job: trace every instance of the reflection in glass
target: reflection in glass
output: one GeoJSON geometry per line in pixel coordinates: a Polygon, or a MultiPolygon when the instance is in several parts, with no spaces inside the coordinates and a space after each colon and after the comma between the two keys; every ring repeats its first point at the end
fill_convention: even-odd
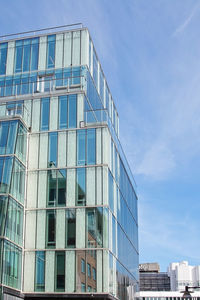
{"type": "Polygon", "coordinates": [[[96,130],[94,129],[88,129],[87,132],[87,163],[88,165],[92,165],[96,163],[96,130]]]}
{"type": "Polygon", "coordinates": [[[85,206],[86,204],[86,185],[85,172],[85,168],[78,168],[76,171],[76,205],[79,206],[85,206]]]}
{"type": "Polygon", "coordinates": [[[5,43],[1,43],[0,46],[0,75],[4,75],[6,73],[6,69],[7,55],[7,50],[8,44],[7,42],[5,43]]]}
{"type": "Polygon", "coordinates": [[[56,167],[57,165],[57,132],[53,132],[49,133],[49,148],[48,163],[48,167],[56,167]]]}
{"type": "Polygon", "coordinates": [[[85,161],[86,151],[86,130],[78,130],[77,133],[77,164],[80,165],[85,165],[86,159],[85,161]]]}
{"type": "Polygon", "coordinates": [[[77,95],[69,95],[68,98],[68,128],[76,128],[77,120],[77,95]]]}
{"type": "Polygon", "coordinates": [[[56,228],[56,215],[54,210],[50,210],[52,211],[47,211],[47,246],[52,247],[54,247],[56,242],[55,232],[56,228]]]}
{"type": "Polygon", "coordinates": [[[35,275],[35,291],[44,291],[45,287],[45,252],[43,251],[36,251],[35,268],[36,268],[35,275]]]}
{"type": "Polygon", "coordinates": [[[75,247],[76,239],[76,210],[74,209],[67,209],[66,212],[66,243],[66,247],[70,247],[73,248],[75,247]]]}
{"type": "Polygon", "coordinates": [[[49,128],[49,111],[50,99],[48,98],[42,98],[41,101],[41,118],[40,129],[41,131],[48,130],[49,128]]]}
{"type": "Polygon", "coordinates": [[[50,68],[54,68],[55,64],[55,38],[56,36],[54,35],[50,35],[52,36],[48,36],[47,45],[47,69],[50,68]]]}
{"type": "Polygon", "coordinates": [[[65,252],[63,251],[57,251],[56,254],[56,291],[64,291],[65,289],[65,252]]]}
{"type": "Polygon", "coordinates": [[[63,96],[59,96],[59,129],[66,128],[67,128],[67,103],[68,105],[67,96],[65,95],[63,96]]]}

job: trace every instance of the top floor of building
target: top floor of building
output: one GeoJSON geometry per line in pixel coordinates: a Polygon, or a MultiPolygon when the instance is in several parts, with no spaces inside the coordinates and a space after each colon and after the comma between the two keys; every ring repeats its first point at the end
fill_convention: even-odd
{"type": "Polygon", "coordinates": [[[100,63],[90,35],[88,29],[79,24],[63,26],[48,29],[26,32],[18,34],[3,36],[0,37],[0,98],[23,95],[32,94],[49,90],[52,92],[63,88],[84,90],[90,86],[95,85],[92,92],[96,102],[95,109],[101,110],[106,110],[118,137],[119,133],[119,125],[118,114],[111,94],[100,63]]]}

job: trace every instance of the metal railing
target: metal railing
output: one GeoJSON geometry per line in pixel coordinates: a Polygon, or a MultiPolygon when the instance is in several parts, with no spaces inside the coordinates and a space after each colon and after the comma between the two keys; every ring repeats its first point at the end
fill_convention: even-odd
{"type": "Polygon", "coordinates": [[[37,34],[47,34],[56,32],[57,33],[59,29],[63,29],[60,31],[65,31],[65,29],[69,28],[73,30],[74,29],[78,29],[83,28],[83,24],[81,23],[73,23],[75,24],[71,24],[59,26],[53,27],[45,28],[34,30],[23,32],[11,34],[8,34],[0,36],[0,41],[8,40],[15,38],[25,38],[30,36],[34,36],[37,34]]]}

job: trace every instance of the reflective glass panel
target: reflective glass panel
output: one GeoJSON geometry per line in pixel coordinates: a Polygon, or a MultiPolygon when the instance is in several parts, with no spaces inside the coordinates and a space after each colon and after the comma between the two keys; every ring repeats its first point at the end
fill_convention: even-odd
{"type": "Polygon", "coordinates": [[[68,113],[67,104],[68,103],[67,100],[67,96],[60,96],[59,99],[59,129],[66,128],[67,128],[67,117],[68,113]]]}
{"type": "Polygon", "coordinates": [[[48,130],[49,128],[49,107],[50,99],[48,98],[42,98],[41,101],[41,119],[40,130],[42,131],[44,130],[48,130]]]}
{"type": "Polygon", "coordinates": [[[86,185],[85,172],[85,168],[79,168],[75,171],[77,171],[76,178],[77,176],[76,191],[76,205],[81,206],[87,205],[86,204],[86,185]]]}
{"type": "Polygon", "coordinates": [[[86,161],[85,156],[86,158],[86,130],[78,130],[77,133],[77,164],[80,165],[85,165],[86,161]]]}
{"type": "Polygon", "coordinates": [[[76,128],[77,120],[77,95],[69,95],[68,98],[68,127],[71,128],[76,128]]]}
{"type": "Polygon", "coordinates": [[[52,132],[50,133],[49,134],[49,149],[48,162],[48,166],[51,167],[56,167],[57,165],[57,132],[52,132]]]}
{"type": "Polygon", "coordinates": [[[65,289],[65,252],[63,251],[57,251],[56,254],[56,290],[59,291],[64,291],[65,289]]]}
{"type": "Polygon", "coordinates": [[[45,287],[45,252],[43,251],[36,251],[36,257],[35,262],[36,260],[35,267],[36,271],[35,272],[35,290],[38,291],[44,291],[45,287]]]}
{"type": "Polygon", "coordinates": [[[4,43],[0,44],[0,75],[2,75],[6,73],[6,69],[7,53],[7,48],[8,44],[7,43],[4,43]]]}
{"type": "Polygon", "coordinates": [[[55,37],[57,36],[53,35],[50,35],[52,36],[48,36],[47,45],[47,68],[54,68],[55,64],[55,37]]]}

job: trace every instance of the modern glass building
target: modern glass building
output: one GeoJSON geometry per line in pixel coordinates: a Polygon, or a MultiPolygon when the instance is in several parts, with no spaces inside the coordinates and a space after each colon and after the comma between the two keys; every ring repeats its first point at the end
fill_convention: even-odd
{"type": "Polygon", "coordinates": [[[82,298],[105,299],[133,299],[134,292],[138,290],[138,244],[137,199],[134,180],[119,141],[119,125],[118,114],[87,28],[76,24],[70,27],[63,27],[2,37],[0,43],[0,294],[2,298],[12,300],[20,298],[31,299],[55,298],[78,299],[82,298]]]}

